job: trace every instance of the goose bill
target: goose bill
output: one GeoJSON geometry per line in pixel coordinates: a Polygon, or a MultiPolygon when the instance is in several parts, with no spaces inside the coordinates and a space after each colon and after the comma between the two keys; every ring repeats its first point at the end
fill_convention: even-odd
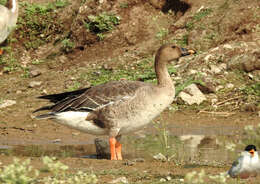
{"type": "Polygon", "coordinates": [[[182,56],[185,56],[194,54],[197,53],[193,50],[191,49],[181,48],[180,47],[182,56]]]}

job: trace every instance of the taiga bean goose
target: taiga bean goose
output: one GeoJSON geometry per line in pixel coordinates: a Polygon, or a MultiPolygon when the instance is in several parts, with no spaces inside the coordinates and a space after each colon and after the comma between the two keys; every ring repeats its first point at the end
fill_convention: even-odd
{"type": "MultiPolygon", "coordinates": [[[[6,6],[4,6],[0,5],[0,44],[4,42],[12,30],[15,26],[17,21],[18,15],[18,4],[16,0],[8,0],[6,6]]],[[[0,49],[0,55],[2,55],[3,51],[4,50],[0,49]]]]}
{"type": "Polygon", "coordinates": [[[232,177],[238,177],[244,179],[248,178],[251,175],[256,175],[260,170],[260,162],[257,150],[255,145],[247,145],[245,149],[241,154],[241,155],[237,160],[233,162],[232,166],[228,172],[228,174],[232,177]]]}
{"type": "Polygon", "coordinates": [[[168,106],[173,102],[175,95],[175,89],[174,84],[167,70],[167,65],[170,61],[175,60],[183,56],[195,53],[195,51],[178,47],[172,44],[165,44],[158,49],[155,58],[155,65],[154,65],[158,83],[157,85],[136,81],[128,81],[124,80],[118,81],[114,81],[88,88],[75,91],[38,97],[43,99],[47,99],[54,103],[54,105],[43,107],[35,111],[36,112],[42,110],[50,110],[51,112],[35,117],[39,119],[53,119],[59,123],[84,132],[97,135],[109,135],[109,140],[111,155],[111,160],[122,160],[121,150],[122,146],[120,142],[121,135],[141,129],[164,110],[168,106]]]}

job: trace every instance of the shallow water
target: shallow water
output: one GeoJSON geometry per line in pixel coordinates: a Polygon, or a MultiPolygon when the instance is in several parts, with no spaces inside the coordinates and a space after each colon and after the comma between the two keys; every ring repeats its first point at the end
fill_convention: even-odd
{"type": "MultiPolygon", "coordinates": [[[[195,128],[189,127],[168,126],[166,127],[162,126],[152,127],[150,126],[144,130],[123,137],[121,141],[123,145],[123,154],[125,159],[143,158],[147,160],[154,159],[153,157],[159,153],[165,155],[168,159],[181,164],[187,164],[192,167],[195,165],[213,165],[230,162],[237,154],[238,150],[231,152],[225,149],[225,142],[231,142],[230,137],[235,134],[237,130],[233,127],[200,126],[195,128]]],[[[77,142],[72,140],[65,143],[59,140],[45,141],[44,140],[32,142],[32,141],[9,139],[8,145],[0,145],[0,153],[8,155],[17,156],[42,157],[46,155],[60,157],[77,157],[96,158],[96,149],[93,141],[77,142]]],[[[103,138],[105,142],[108,139],[103,138]]]]}

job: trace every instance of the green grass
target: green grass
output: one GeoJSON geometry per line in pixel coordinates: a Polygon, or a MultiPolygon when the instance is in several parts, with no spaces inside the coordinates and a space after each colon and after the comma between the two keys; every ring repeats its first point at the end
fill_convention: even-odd
{"type": "MultiPolygon", "coordinates": [[[[112,70],[102,68],[100,69],[90,69],[82,71],[78,74],[77,81],[81,83],[88,82],[95,86],[96,85],[102,84],[109,81],[117,81],[123,78],[127,80],[131,80],[136,81],[136,80],[155,83],[157,82],[156,76],[153,65],[154,65],[153,58],[145,58],[133,66],[128,68],[125,68],[125,66],[120,66],[116,69],[112,70]]],[[[174,74],[176,73],[176,69],[172,66],[168,65],[168,70],[170,74],[174,74]]]]}
{"type": "Polygon", "coordinates": [[[203,9],[196,13],[195,14],[190,21],[186,23],[186,29],[190,31],[195,28],[195,26],[199,21],[213,12],[213,10],[209,8],[204,8],[206,9],[203,9]]]}
{"type": "Polygon", "coordinates": [[[0,0],[0,4],[3,5],[5,5],[7,1],[8,0],[0,0]]]}
{"type": "Polygon", "coordinates": [[[184,34],[186,35],[183,35],[181,39],[173,39],[172,41],[178,45],[179,46],[184,47],[188,45],[188,34],[184,34]]]}
{"type": "Polygon", "coordinates": [[[31,161],[32,160],[28,159],[23,162],[16,158],[15,157],[12,164],[7,165],[0,168],[0,183],[17,184],[32,184],[43,183],[56,184],[60,183],[73,184],[82,184],[80,183],[89,184],[95,184],[98,180],[95,174],[79,171],[76,173],[69,173],[66,171],[70,168],[68,166],[62,163],[55,158],[43,157],[42,161],[45,167],[38,170],[39,169],[34,169],[31,165],[31,161]],[[40,177],[40,173],[45,173],[48,172],[48,176],[40,177]]]}
{"type": "Polygon", "coordinates": [[[129,6],[128,2],[124,2],[120,3],[120,8],[128,8],[129,6]]]}
{"type": "Polygon", "coordinates": [[[87,20],[84,25],[90,31],[98,35],[99,40],[103,40],[105,36],[104,33],[108,32],[114,29],[115,26],[119,25],[120,21],[120,17],[116,15],[111,13],[104,12],[100,14],[95,16],[96,15],[89,15],[87,20]]]}
{"type": "Polygon", "coordinates": [[[1,49],[3,49],[5,54],[1,56],[0,57],[0,65],[3,65],[3,72],[6,73],[10,73],[17,70],[18,69],[22,68],[21,67],[20,63],[18,62],[14,54],[11,49],[11,46],[7,46],[5,47],[1,47],[1,49]]]}
{"type": "Polygon", "coordinates": [[[244,86],[241,90],[244,94],[249,95],[254,95],[260,97],[260,82],[256,82],[256,83],[244,86]]]}
{"type": "Polygon", "coordinates": [[[67,88],[67,91],[73,91],[79,89],[81,87],[81,83],[77,81],[75,81],[72,85],[67,88]]]}
{"type": "Polygon", "coordinates": [[[65,7],[69,4],[67,0],[57,0],[51,3],[40,4],[36,3],[20,2],[20,8],[22,9],[23,13],[19,16],[17,26],[17,31],[19,36],[18,40],[22,41],[26,49],[36,49],[40,46],[53,40],[56,34],[60,34],[66,32],[62,23],[58,16],[57,10],[65,7]]]}
{"type": "Polygon", "coordinates": [[[75,47],[75,43],[73,42],[69,39],[64,39],[61,43],[61,51],[62,51],[66,53],[72,52],[72,51],[75,47]]]}

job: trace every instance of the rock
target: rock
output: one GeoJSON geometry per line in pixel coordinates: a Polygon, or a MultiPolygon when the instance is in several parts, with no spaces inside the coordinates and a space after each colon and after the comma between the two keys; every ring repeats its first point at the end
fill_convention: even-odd
{"type": "Polygon", "coordinates": [[[166,176],[167,181],[168,181],[172,180],[171,176],[166,176]]]}
{"type": "Polygon", "coordinates": [[[60,143],[61,141],[61,139],[56,139],[51,141],[53,142],[51,143],[60,143]]]}
{"type": "Polygon", "coordinates": [[[94,141],[96,149],[97,157],[99,159],[109,159],[110,157],[110,150],[108,142],[102,139],[98,138],[97,137],[94,141]]]}
{"type": "Polygon", "coordinates": [[[226,86],[226,88],[232,89],[233,87],[234,89],[234,84],[230,83],[229,82],[226,86]]]}
{"type": "Polygon", "coordinates": [[[162,182],[166,182],[167,180],[164,178],[162,178],[158,181],[162,182]]]}
{"type": "Polygon", "coordinates": [[[37,70],[32,70],[31,72],[30,70],[29,76],[32,78],[36,77],[40,75],[41,75],[41,71],[37,70]]]}
{"type": "Polygon", "coordinates": [[[224,86],[220,85],[219,84],[216,88],[216,91],[218,91],[224,88],[224,86]]]}
{"type": "Polygon", "coordinates": [[[118,184],[116,183],[124,184],[128,184],[129,183],[126,177],[122,177],[115,179],[109,182],[111,184],[118,184]]]}
{"type": "Polygon", "coordinates": [[[211,93],[215,93],[216,91],[215,87],[213,83],[208,81],[209,82],[204,82],[203,84],[199,83],[196,83],[197,86],[202,93],[207,94],[211,93]]]}
{"type": "Polygon", "coordinates": [[[227,68],[227,64],[225,63],[221,63],[219,66],[220,69],[222,70],[226,70],[227,68]]]}
{"type": "Polygon", "coordinates": [[[215,58],[215,56],[211,54],[206,55],[204,58],[204,60],[207,64],[210,60],[214,60],[215,58]]]}
{"type": "Polygon", "coordinates": [[[167,161],[166,155],[165,157],[162,153],[158,153],[158,154],[153,156],[154,159],[156,160],[163,161],[163,162],[167,161]]]}
{"type": "Polygon", "coordinates": [[[74,136],[77,136],[81,133],[77,132],[72,132],[73,137],[74,136]]]}
{"type": "Polygon", "coordinates": [[[142,158],[136,158],[132,161],[137,162],[144,162],[146,160],[142,158]]]}
{"type": "Polygon", "coordinates": [[[131,166],[135,165],[136,163],[136,162],[128,160],[127,159],[125,163],[124,164],[124,165],[131,166]]]}
{"type": "Polygon", "coordinates": [[[225,49],[233,49],[232,45],[228,44],[224,44],[223,47],[225,49]]]}
{"type": "Polygon", "coordinates": [[[17,90],[16,93],[17,94],[21,94],[23,92],[21,90],[17,90]]]}
{"type": "Polygon", "coordinates": [[[202,103],[202,102],[207,99],[206,98],[205,96],[199,89],[195,84],[190,84],[192,85],[187,86],[183,91],[179,93],[178,97],[182,99],[185,102],[190,105],[194,104],[198,104],[198,105],[202,103]]]}
{"type": "Polygon", "coordinates": [[[166,2],[166,0],[151,0],[149,1],[152,6],[157,9],[162,9],[164,5],[166,2]]]}
{"type": "Polygon", "coordinates": [[[32,88],[40,86],[42,83],[41,81],[31,81],[28,86],[30,88],[32,88]]]}
{"type": "Polygon", "coordinates": [[[222,71],[221,70],[218,66],[214,65],[210,65],[210,72],[214,74],[218,74],[222,71]]]}
{"type": "Polygon", "coordinates": [[[12,100],[2,100],[4,101],[0,102],[0,109],[3,108],[14,105],[15,103],[16,105],[16,101],[12,100]]]}
{"type": "Polygon", "coordinates": [[[257,105],[253,103],[248,103],[250,104],[245,104],[242,106],[242,110],[248,112],[256,112],[258,109],[257,105]]]}
{"type": "Polygon", "coordinates": [[[246,53],[248,54],[238,55],[237,55],[231,58],[230,62],[228,64],[228,69],[236,69],[243,70],[247,72],[250,72],[256,70],[260,70],[260,64],[259,60],[260,56],[260,53],[250,54],[252,53],[246,53]]]}

